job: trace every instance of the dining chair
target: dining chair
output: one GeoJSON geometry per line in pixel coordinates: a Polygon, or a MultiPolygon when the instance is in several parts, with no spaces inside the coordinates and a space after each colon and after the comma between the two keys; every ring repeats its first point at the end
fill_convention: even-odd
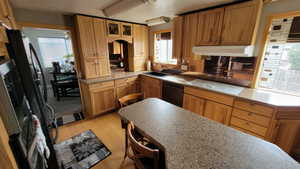
{"type": "Polygon", "coordinates": [[[121,108],[126,106],[130,104],[130,103],[134,103],[135,102],[143,99],[143,94],[141,93],[132,93],[134,94],[130,94],[122,97],[118,99],[119,103],[121,108]]]}
{"type": "Polygon", "coordinates": [[[155,148],[151,148],[143,144],[142,143],[139,139],[135,137],[135,132],[134,124],[131,122],[129,122],[127,128],[128,137],[129,141],[129,147],[131,148],[132,152],[132,154],[129,153],[129,148],[127,151],[128,157],[134,161],[136,169],[159,169],[160,164],[159,161],[159,149],[155,148]]]}

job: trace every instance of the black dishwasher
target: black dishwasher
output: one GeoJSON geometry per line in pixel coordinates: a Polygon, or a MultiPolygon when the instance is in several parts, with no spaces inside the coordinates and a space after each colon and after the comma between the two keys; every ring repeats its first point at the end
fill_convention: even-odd
{"type": "Polygon", "coordinates": [[[180,85],[175,83],[163,81],[163,85],[162,96],[163,100],[167,101],[167,102],[171,103],[180,107],[182,107],[183,103],[183,97],[184,89],[183,85],[180,85]]]}

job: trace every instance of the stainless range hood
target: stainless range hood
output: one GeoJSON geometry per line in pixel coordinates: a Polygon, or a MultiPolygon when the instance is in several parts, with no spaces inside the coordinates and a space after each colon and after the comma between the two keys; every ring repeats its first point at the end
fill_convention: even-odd
{"type": "Polygon", "coordinates": [[[215,56],[227,56],[244,57],[253,57],[254,47],[255,46],[194,46],[192,50],[194,54],[198,55],[215,56]]]}

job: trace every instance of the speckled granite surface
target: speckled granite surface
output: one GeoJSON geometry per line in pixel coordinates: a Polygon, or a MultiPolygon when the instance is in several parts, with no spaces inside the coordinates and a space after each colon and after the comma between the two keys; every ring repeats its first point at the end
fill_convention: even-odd
{"type": "Polygon", "coordinates": [[[138,103],[122,108],[119,113],[123,119],[133,121],[137,128],[148,135],[153,140],[163,148],[165,152],[167,169],[300,169],[300,165],[287,154],[275,145],[258,138],[248,135],[218,123],[210,120],[173,105],[159,99],[151,98],[138,103]]]}
{"type": "Polygon", "coordinates": [[[173,82],[179,84],[181,84],[187,86],[196,87],[207,90],[224,94],[245,99],[262,103],[274,106],[285,107],[300,107],[300,97],[294,96],[292,95],[276,93],[261,89],[252,89],[223,83],[205,80],[185,77],[183,76],[177,76],[169,75],[161,77],[154,76],[146,74],[142,75],[160,79],[166,81],[173,82]]]}
{"type": "Polygon", "coordinates": [[[125,78],[136,76],[142,74],[146,72],[144,71],[140,71],[142,72],[116,72],[111,74],[113,75],[104,77],[92,79],[80,79],[80,81],[86,83],[86,84],[90,84],[102,82],[113,80],[125,78]]]}

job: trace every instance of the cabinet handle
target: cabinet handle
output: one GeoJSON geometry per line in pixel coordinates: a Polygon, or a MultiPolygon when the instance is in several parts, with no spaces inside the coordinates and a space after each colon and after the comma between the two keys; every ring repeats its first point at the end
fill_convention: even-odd
{"type": "Polygon", "coordinates": [[[249,126],[251,124],[248,122],[244,123],[249,126]]]}
{"type": "Polygon", "coordinates": [[[254,113],[250,112],[249,111],[248,116],[252,116],[253,114],[254,113]]]}

